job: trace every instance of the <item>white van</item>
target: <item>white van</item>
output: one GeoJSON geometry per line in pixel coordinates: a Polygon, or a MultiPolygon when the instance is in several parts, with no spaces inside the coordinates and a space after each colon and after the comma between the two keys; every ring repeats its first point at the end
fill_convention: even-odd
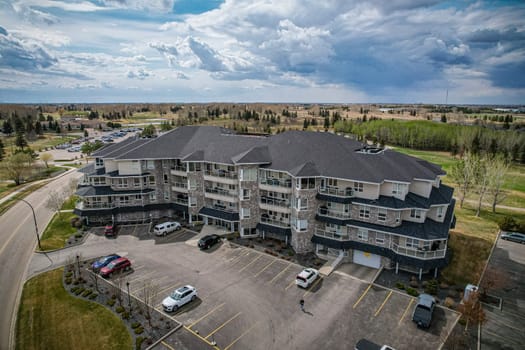
{"type": "Polygon", "coordinates": [[[167,234],[180,229],[182,228],[180,223],[176,222],[166,222],[157,225],[154,227],[154,231],[155,235],[160,236],[166,236],[167,234]]]}

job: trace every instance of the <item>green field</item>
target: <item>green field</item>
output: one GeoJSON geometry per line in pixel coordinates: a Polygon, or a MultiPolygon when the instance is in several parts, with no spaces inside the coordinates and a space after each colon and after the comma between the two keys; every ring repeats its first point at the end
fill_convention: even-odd
{"type": "Polygon", "coordinates": [[[71,219],[77,216],[73,213],[69,212],[63,213],[58,213],[54,215],[50,223],[46,228],[42,236],[41,241],[41,246],[43,251],[50,250],[58,249],[64,247],[69,237],[77,231],[77,229],[71,226],[71,219]]]}
{"type": "Polygon", "coordinates": [[[120,319],[110,311],[96,303],[74,298],[64,289],[62,284],[63,268],[41,274],[27,281],[24,287],[18,313],[16,328],[16,350],[33,350],[46,349],[61,350],[80,349],[124,349],[128,350],[132,348],[132,339],[127,329],[120,319]]]}

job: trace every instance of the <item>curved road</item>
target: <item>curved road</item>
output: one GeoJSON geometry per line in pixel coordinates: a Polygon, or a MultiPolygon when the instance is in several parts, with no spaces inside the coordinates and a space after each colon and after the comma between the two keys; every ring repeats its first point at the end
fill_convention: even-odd
{"type": "MultiPolygon", "coordinates": [[[[36,246],[36,237],[33,217],[31,209],[26,203],[18,202],[0,217],[0,297],[4,310],[0,319],[0,350],[14,349],[14,337],[15,317],[27,268],[36,246]]],[[[68,191],[70,179],[77,179],[82,175],[73,168],[38,190],[25,197],[26,201],[32,205],[35,211],[39,231],[40,235],[53,216],[54,212],[45,206],[50,191],[68,191]]]]}

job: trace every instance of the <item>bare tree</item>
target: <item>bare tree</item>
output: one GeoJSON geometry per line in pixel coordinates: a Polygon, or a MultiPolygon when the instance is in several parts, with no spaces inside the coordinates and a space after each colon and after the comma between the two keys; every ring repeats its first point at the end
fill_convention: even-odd
{"type": "Polygon", "coordinates": [[[479,165],[479,156],[469,153],[465,153],[463,158],[454,165],[451,170],[450,175],[453,181],[458,184],[459,190],[460,208],[463,208],[465,198],[472,189],[475,179],[476,174],[476,170],[479,165]]]}
{"type": "Polygon", "coordinates": [[[465,328],[465,332],[469,331],[468,330],[469,324],[475,324],[473,325],[482,324],[486,321],[486,316],[480,301],[480,297],[478,291],[474,292],[471,292],[466,300],[458,306],[458,309],[462,314],[466,321],[465,328]]]}
{"type": "Polygon", "coordinates": [[[49,164],[48,163],[53,159],[53,155],[50,153],[43,153],[40,155],[40,159],[44,162],[46,168],[49,168],[49,164]]]}
{"type": "Polygon", "coordinates": [[[152,283],[152,281],[144,281],[142,292],[143,310],[144,316],[148,321],[149,326],[153,329],[154,325],[152,322],[152,313],[154,309],[153,301],[153,297],[158,294],[158,289],[159,289],[157,285],[152,283]]]}
{"type": "Polygon", "coordinates": [[[492,197],[492,212],[495,213],[496,211],[496,205],[505,199],[504,193],[502,187],[506,175],[510,166],[510,162],[509,159],[501,155],[498,155],[491,160],[490,168],[488,169],[489,173],[489,191],[492,197]]]}
{"type": "Polygon", "coordinates": [[[490,158],[485,157],[483,158],[479,158],[477,164],[475,164],[475,179],[474,181],[476,186],[476,190],[478,194],[478,202],[475,216],[479,218],[483,199],[489,188],[490,177],[491,167],[491,162],[490,158]]]}
{"type": "Polygon", "coordinates": [[[495,267],[489,266],[485,271],[483,275],[482,280],[480,285],[481,289],[481,297],[486,298],[489,292],[495,289],[501,289],[509,284],[510,278],[508,274],[503,270],[499,269],[495,267]]]}
{"type": "Polygon", "coordinates": [[[26,177],[30,175],[33,169],[33,160],[32,156],[26,153],[17,153],[0,162],[0,174],[3,178],[13,180],[18,187],[21,183],[26,177]]]}
{"type": "Polygon", "coordinates": [[[62,192],[58,192],[53,190],[49,192],[47,201],[46,202],[46,207],[52,210],[60,215],[60,209],[61,209],[64,202],[64,197],[62,192]]]}
{"type": "Polygon", "coordinates": [[[68,184],[68,188],[69,192],[67,192],[71,194],[75,193],[76,190],[78,186],[78,180],[73,178],[69,180],[68,184]]]}

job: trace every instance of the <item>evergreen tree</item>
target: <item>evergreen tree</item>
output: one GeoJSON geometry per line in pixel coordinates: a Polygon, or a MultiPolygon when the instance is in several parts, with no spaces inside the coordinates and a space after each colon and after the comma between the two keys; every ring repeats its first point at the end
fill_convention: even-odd
{"type": "Polygon", "coordinates": [[[40,121],[37,121],[35,124],[35,130],[36,134],[41,135],[43,134],[42,125],[40,121]]]}
{"type": "Polygon", "coordinates": [[[4,159],[5,153],[4,145],[1,139],[0,140],[0,161],[2,161],[4,159]]]}
{"type": "Polygon", "coordinates": [[[11,124],[7,119],[5,122],[4,120],[2,131],[3,133],[10,136],[13,132],[14,130],[11,124]]]}
{"type": "Polygon", "coordinates": [[[21,149],[23,150],[28,144],[22,132],[17,132],[15,141],[15,145],[21,149]]]}

